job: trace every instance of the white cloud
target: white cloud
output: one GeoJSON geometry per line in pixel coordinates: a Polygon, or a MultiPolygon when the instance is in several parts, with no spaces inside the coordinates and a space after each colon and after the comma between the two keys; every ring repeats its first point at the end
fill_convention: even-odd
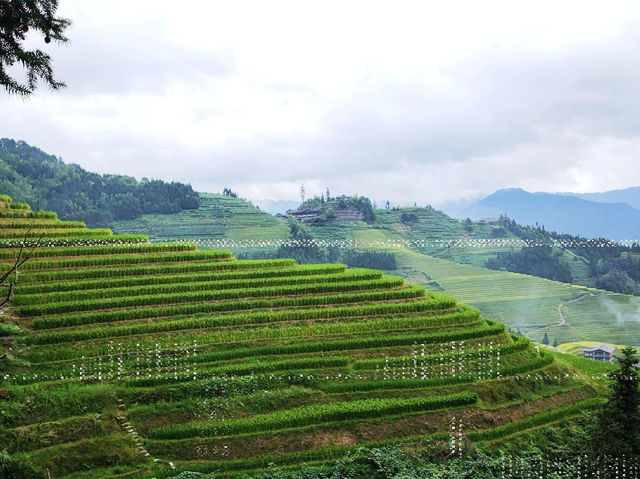
{"type": "MultiPolygon", "coordinates": [[[[66,0],[60,13],[74,20],[69,47],[50,47],[58,77],[70,86],[60,93],[41,90],[28,102],[0,95],[0,135],[23,140],[92,170],[191,182],[197,189],[215,191],[229,185],[246,197],[297,198],[300,181],[311,194],[328,186],[335,192],[360,193],[382,200],[436,204],[509,186],[548,191],[602,190],[640,184],[640,168],[633,167],[640,151],[638,128],[640,124],[640,9],[635,2],[488,2],[225,2],[194,1],[176,6],[176,2],[143,0],[66,0]]],[[[29,41],[42,47],[41,38],[29,41]]]]}

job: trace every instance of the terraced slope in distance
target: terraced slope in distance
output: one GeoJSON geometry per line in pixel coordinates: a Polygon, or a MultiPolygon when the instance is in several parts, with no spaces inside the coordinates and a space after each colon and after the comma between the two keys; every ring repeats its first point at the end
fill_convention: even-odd
{"type": "MultiPolygon", "coordinates": [[[[43,244],[21,270],[15,296],[1,321],[17,326],[21,333],[3,337],[3,348],[9,356],[2,361],[0,442],[11,456],[29,465],[40,478],[48,467],[53,477],[168,477],[180,470],[223,471],[227,476],[261,469],[272,463],[284,466],[317,461],[330,461],[362,445],[413,443],[426,437],[449,443],[452,417],[462,420],[463,431],[492,431],[474,436],[480,443],[526,432],[530,428],[598,406],[597,385],[573,375],[553,354],[537,350],[525,337],[509,334],[502,324],[483,318],[479,311],[443,294],[405,283],[401,278],[366,269],[350,269],[338,264],[297,265],[291,260],[235,261],[229,251],[197,251],[191,243],[149,243],[143,238],[90,231],[70,237],[45,233],[43,244]]],[[[48,232],[69,229],[49,214],[35,214],[23,208],[21,218],[34,217],[33,228],[48,232]]],[[[0,232],[25,229],[12,224],[15,209],[0,208],[0,232]]],[[[0,259],[8,265],[21,236],[2,242],[0,259]]]]}
{"type": "Polygon", "coordinates": [[[200,193],[200,208],[193,210],[187,210],[174,214],[146,214],[135,220],[123,220],[115,222],[114,229],[119,232],[135,232],[147,234],[152,241],[171,241],[184,239],[197,240],[199,248],[218,247],[220,241],[226,239],[233,241],[239,241],[259,239],[268,240],[287,240],[289,232],[287,222],[262,211],[247,201],[219,194],[207,193],[200,193]]]}

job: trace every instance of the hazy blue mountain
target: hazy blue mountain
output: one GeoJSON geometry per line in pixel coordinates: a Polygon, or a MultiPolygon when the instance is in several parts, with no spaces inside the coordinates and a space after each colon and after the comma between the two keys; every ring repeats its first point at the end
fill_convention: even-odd
{"type": "Polygon", "coordinates": [[[576,193],[562,193],[565,195],[570,195],[587,200],[605,203],[624,203],[636,209],[640,210],[640,187],[630,187],[630,188],[607,191],[608,192],[592,193],[586,193],[582,194],[576,193]]]}
{"type": "Polygon", "coordinates": [[[499,216],[505,214],[520,224],[529,225],[544,225],[545,229],[591,238],[602,237],[616,240],[640,238],[640,211],[624,203],[608,203],[588,200],[562,194],[538,193],[530,193],[521,189],[502,189],[471,205],[460,213],[459,217],[467,216],[473,219],[499,216]]]}
{"type": "Polygon", "coordinates": [[[439,204],[434,205],[437,209],[443,212],[448,215],[456,218],[465,219],[464,213],[466,209],[483,198],[483,195],[477,195],[472,198],[462,199],[453,201],[449,201],[439,204]]]}

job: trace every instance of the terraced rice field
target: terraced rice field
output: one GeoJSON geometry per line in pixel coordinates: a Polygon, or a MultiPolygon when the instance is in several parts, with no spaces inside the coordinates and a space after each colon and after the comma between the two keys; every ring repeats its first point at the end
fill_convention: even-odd
{"type": "MultiPolygon", "coordinates": [[[[7,357],[0,361],[0,445],[43,476],[48,468],[53,477],[169,477],[181,470],[220,471],[227,477],[257,471],[271,463],[283,466],[330,461],[363,445],[413,443],[428,438],[448,444],[452,438],[450,426],[454,416],[469,440],[481,444],[523,433],[539,425],[576,415],[599,404],[597,384],[573,375],[555,355],[537,350],[526,338],[508,333],[502,324],[484,318],[477,309],[457,302],[454,298],[375,270],[345,267],[339,264],[297,265],[291,260],[236,261],[228,250],[198,251],[189,243],[148,243],[143,237],[120,236],[56,222],[54,215],[33,215],[25,208],[22,217],[35,216],[33,228],[45,231],[44,244],[21,269],[12,303],[1,319],[5,335],[13,324],[21,331],[1,339],[7,357]],[[86,231],[70,238],[57,234],[63,230],[86,231]]],[[[14,209],[0,208],[0,232],[24,231],[24,224],[12,224],[14,209]]],[[[0,249],[0,260],[8,264],[18,244],[7,240],[0,249]]],[[[441,279],[445,286],[457,284],[442,265],[441,279]]],[[[466,291],[478,303],[483,303],[482,291],[466,291]]]]}
{"type": "Polygon", "coordinates": [[[128,232],[133,231],[148,235],[151,240],[160,241],[187,240],[197,240],[202,247],[208,247],[217,245],[217,240],[227,240],[238,241],[259,239],[276,240],[284,240],[288,238],[289,230],[287,222],[262,211],[244,200],[219,194],[205,193],[200,193],[200,208],[192,210],[187,210],[174,214],[147,214],[133,220],[123,220],[115,222],[114,229],[119,232],[128,232]]]}

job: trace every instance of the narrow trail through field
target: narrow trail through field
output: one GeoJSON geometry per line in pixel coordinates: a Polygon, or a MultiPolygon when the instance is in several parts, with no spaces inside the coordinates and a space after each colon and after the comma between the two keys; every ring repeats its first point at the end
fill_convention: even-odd
{"type": "Polygon", "coordinates": [[[589,292],[585,292],[585,293],[571,300],[565,302],[561,302],[556,308],[560,319],[558,323],[550,324],[552,325],[540,326],[536,327],[526,332],[524,336],[528,338],[531,332],[554,327],[560,327],[566,325],[566,319],[562,311],[562,307],[567,304],[579,301],[583,299],[588,296],[594,296],[594,294],[589,292]]]}
{"type": "Polygon", "coordinates": [[[562,307],[566,304],[567,304],[579,301],[588,296],[594,296],[594,294],[592,293],[584,293],[583,295],[573,299],[572,300],[560,303],[557,307],[557,310],[560,317],[560,322],[557,324],[555,324],[548,327],[553,327],[562,326],[566,324],[565,316],[564,315],[562,311],[562,307]]]}
{"type": "MultiPolygon", "coordinates": [[[[119,426],[130,435],[135,442],[140,454],[146,458],[150,458],[156,463],[164,462],[159,459],[153,458],[144,446],[137,432],[133,427],[130,422],[127,421],[125,417],[120,415],[125,413],[126,407],[123,401],[118,397],[118,406],[119,414],[114,417],[119,426]]],[[[166,463],[173,469],[175,469],[174,463],[170,461],[166,463]]]]}

